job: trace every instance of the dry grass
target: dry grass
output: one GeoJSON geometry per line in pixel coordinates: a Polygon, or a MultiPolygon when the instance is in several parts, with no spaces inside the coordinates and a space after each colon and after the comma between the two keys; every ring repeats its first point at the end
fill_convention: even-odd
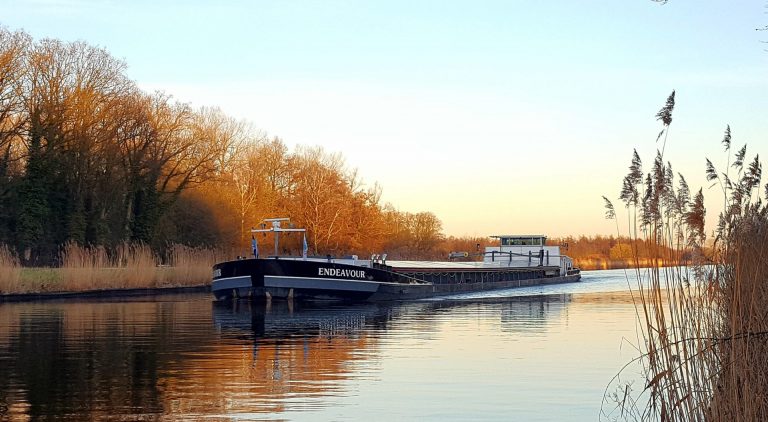
{"type": "Polygon", "coordinates": [[[165,275],[165,282],[171,285],[181,286],[206,284],[210,282],[212,277],[212,267],[216,262],[224,260],[223,254],[213,249],[198,248],[194,248],[182,245],[175,245],[171,246],[170,265],[165,275]]]}
{"type": "Polygon", "coordinates": [[[60,257],[62,265],[58,268],[21,268],[15,255],[6,247],[0,245],[0,293],[10,293],[78,291],[130,288],[174,287],[204,285],[211,282],[211,268],[215,263],[225,259],[226,254],[216,250],[175,245],[170,248],[169,265],[162,265],[160,260],[146,244],[123,244],[111,251],[99,246],[87,247],[72,243],[68,243],[63,246],[60,257]]]}
{"type": "Polygon", "coordinates": [[[134,288],[157,287],[163,286],[162,277],[162,271],[158,268],[159,260],[148,246],[144,244],[122,244],[117,249],[113,265],[116,271],[110,288],[134,288]]]}
{"type": "Polygon", "coordinates": [[[105,248],[101,247],[83,247],[74,242],[70,242],[65,245],[61,253],[61,277],[60,282],[56,287],[57,290],[71,291],[77,291],[101,289],[106,288],[106,283],[111,281],[114,277],[115,273],[112,268],[111,262],[105,248]]]}
{"type": "Polygon", "coordinates": [[[67,244],[62,254],[63,289],[74,291],[113,288],[140,288],[201,285],[211,282],[211,267],[221,255],[210,249],[189,247],[181,245],[171,245],[170,265],[160,265],[160,260],[146,244],[123,244],[117,248],[112,257],[101,247],[88,248],[73,244],[67,244]]]}
{"type": "Polygon", "coordinates": [[[5,245],[0,244],[0,293],[16,292],[20,290],[21,272],[21,266],[15,253],[5,245]]]}
{"type": "Polygon", "coordinates": [[[717,338],[716,361],[711,364],[717,369],[713,383],[712,396],[708,414],[711,420],[728,420],[761,421],[768,420],[768,335],[768,227],[767,208],[763,207],[743,216],[730,234],[723,265],[720,270],[717,300],[718,312],[722,316],[713,332],[717,338]]]}
{"type": "MultiPolygon", "coordinates": [[[[620,406],[620,419],[634,420],[701,421],[768,421],[768,325],[768,227],[767,208],[746,212],[731,222],[729,233],[721,245],[721,257],[717,265],[665,268],[652,268],[645,280],[649,284],[638,284],[633,290],[639,318],[639,348],[644,352],[640,358],[647,384],[629,396],[625,385],[613,398],[620,406]]],[[[640,271],[634,279],[643,280],[640,271]]]]}
{"type": "MultiPolygon", "coordinates": [[[[705,264],[703,256],[705,211],[702,190],[692,198],[682,175],[676,191],[670,164],[663,162],[663,153],[658,154],[651,171],[643,178],[640,160],[636,153],[624,182],[620,198],[627,206],[627,226],[634,239],[645,241],[649,247],[661,245],[654,255],[660,259],[648,270],[636,270],[633,277],[627,277],[637,310],[638,324],[637,348],[641,353],[637,360],[645,377],[645,385],[638,389],[630,384],[620,385],[610,397],[617,405],[612,411],[603,410],[600,417],[612,420],[713,421],[768,421],[768,311],[768,209],[759,199],[761,165],[757,158],[750,164],[744,162],[745,148],[730,157],[730,127],[723,142],[729,155],[725,172],[718,172],[707,159],[707,180],[721,187],[724,207],[713,248],[715,260],[714,264],[705,264]],[[681,262],[682,256],[694,258],[690,266],[662,268],[660,261],[681,262]],[[728,178],[731,169],[736,173],[735,181],[728,178]]],[[[607,218],[617,218],[613,204],[606,198],[607,218]]],[[[670,121],[674,95],[665,108],[670,121]]]]}

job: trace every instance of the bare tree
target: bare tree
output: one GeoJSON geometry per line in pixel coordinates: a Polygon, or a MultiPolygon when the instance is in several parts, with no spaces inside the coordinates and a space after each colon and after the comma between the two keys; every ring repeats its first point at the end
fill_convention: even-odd
{"type": "Polygon", "coordinates": [[[8,182],[13,162],[17,161],[21,154],[21,134],[26,121],[21,93],[25,68],[24,63],[32,41],[29,36],[22,32],[12,32],[0,27],[0,199],[8,193],[8,182]]]}

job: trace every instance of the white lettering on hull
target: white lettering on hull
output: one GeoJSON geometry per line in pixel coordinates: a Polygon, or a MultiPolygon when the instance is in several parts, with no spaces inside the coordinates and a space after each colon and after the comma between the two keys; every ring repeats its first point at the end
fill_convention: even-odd
{"type": "Polygon", "coordinates": [[[324,268],[320,267],[318,271],[318,276],[327,276],[336,277],[366,279],[366,274],[364,270],[343,269],[335,268],[324,268]]]}

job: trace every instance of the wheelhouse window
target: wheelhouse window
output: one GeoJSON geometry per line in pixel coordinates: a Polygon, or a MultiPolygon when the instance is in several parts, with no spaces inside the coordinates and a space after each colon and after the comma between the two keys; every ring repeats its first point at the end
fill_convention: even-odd
{"type": "Polygon", "coordinates": [[[543,246],[545,242],[545,237],[501,237],[501,246],[543,246]]]}

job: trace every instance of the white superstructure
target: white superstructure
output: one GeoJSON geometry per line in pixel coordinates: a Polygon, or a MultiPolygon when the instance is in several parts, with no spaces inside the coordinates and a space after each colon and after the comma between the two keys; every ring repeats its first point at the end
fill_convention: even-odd
{"type": "Polygon", "coordinates": [[[573,261],[569,256],[561,255],[559,246],[546,246],[546,236],[540,235],[498,235],[490,237],[499,239],[501,245],[497,247],[485,247],[484,264],[500,263],[515,267],[540,266],[560,267],[560,275],[566,275],[573,267],[573,261]]]}

